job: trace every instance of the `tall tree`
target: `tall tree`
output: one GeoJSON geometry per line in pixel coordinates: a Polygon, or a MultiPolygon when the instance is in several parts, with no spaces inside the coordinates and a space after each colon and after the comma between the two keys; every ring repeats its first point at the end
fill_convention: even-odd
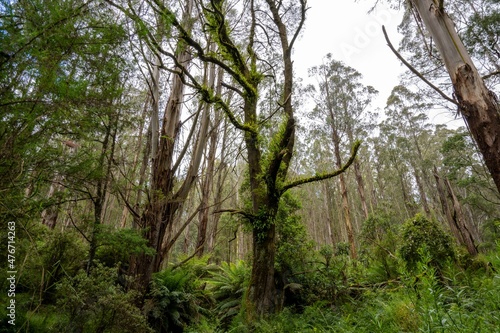
{"type": "MultiPolygon", "coordinates": [[[[338,61],[332,59],[331,54],[326,57],[327,63],[311,69],[310,74],[317,76],[319,83],[319,95],[316,108],[313,113],[315,117],[326,120],[326,126],[333,144],[334,160],[337,167],[341,167],[343,159],[342,145],[344,140],[351,146],[355,141],[355,137],[365,136],[370,129],[367,121],[370,117],[367,108],[377,91],[372,86],[364,86],[360,81],[362,77],[356,70],[338,61]]],[[[352,257],[356,258],[357,253],[356,248],[354,224],[349,201],[346,176],[342,173],[339,177],[343,216],[345,223],[352,257]]],[[[359,162],[354,160],[354,173],[365,220],[368,216],[368,206],[366,199],[364,184],[359,162]]]]}
{"type": "MultiPolygon", "coordinates": [[[[494,92],[487,88],[472,59],[469,52],[463,43],[455,27],[453,20],[447,13],[448,4],[443,0],[409,0],[410,11],[414,11],[415,15],[423,24],[431,36],[451,80],[454,98],[446,97],[447,100],[456,104],[458,111],[463,117],[472,135],[475,140],[498,190],[500,190],[500,114],[498,101],[494,92]]],[[[490,30],[485,30],[489,40],[493,40],[491,52],[486,52],[489,58],[495,55],[498,46],[495,41],[495,33],[490,30]]],[[[425,44],[430,56],[432,55],[431,46],[425,44]]],[[[416,74],[422,78],[422,74],[416,74]]],[[[441,96],[445,96],[441,91],[441,96]]]]}
{"type": "MultiPolygon", "coordinates": [[[[276,311],[281,303],[277,298],[274,276],[274,266],[276,234],[276,216],[282,194],[289,189],[302,184],[334,177],[345,171],[352,162],[359,146],[359,142],[354,145],[352,156],[337,170],[320,175],[292,180],[287,179],[290,162],[294,152],[295,132],[295,123],[293,97],[293,72],[292,49],[305,21],[306,1],[253,1],[245,2],[242,7],[243,14],[242,19],[231,22],[230,18],[235,12],[234,8],[230,11],[225,1],[213,0],[202,6],[203,11],[201,17],[204,30],[217,46],[215,52],[207,52],[203,44],[177,17],[174,11],[159,1],[151,2],[152,7],[159,13],[177,30],[179,41],[190,47],[196,57],[204,62],[212,63],[221,68],[232,82],[223,84],[226,88],[234,91],[239,97],[242,112],[236,112],[185,66],[177,54],[173,54],[163,49],[161,45],[154,42],[154,36],[147,34],[153,48],[162,53],[170,56],[176,64],[178,77],[189,84],[202,98],[205,102],[213,103],[222,109],[232,124],[243,132],[246,149],[251,203],[248,209],[231,211],[243,216],[252,227],[253,239],[253,256],[252,271],[247,298],[247,312],[249,319],[276,311]],[[275,102],[276,112],[270,116],[275,118],[279,125],[265,147],[261,138],[261,124],[267,120],[258,121],[258,106],[260,85],[265,78],[264,71],[275,73],[277,67],[282,69],[282,75],[275,74],[271,77],[280,83],[275,102]],[[238,24],[245,24],[249,29],[245,35],[237,40],[238,24]],[[268,53],[274,64],[261,60],[257,53],[268,53]],[[274,47],[273,41],[277,41],[278,51],[274,47]],[[279,58],[274,56],[277,52],[282,53],[279,58]]],[[[185,46],[181,50],[188,50],[185,46]]]]}

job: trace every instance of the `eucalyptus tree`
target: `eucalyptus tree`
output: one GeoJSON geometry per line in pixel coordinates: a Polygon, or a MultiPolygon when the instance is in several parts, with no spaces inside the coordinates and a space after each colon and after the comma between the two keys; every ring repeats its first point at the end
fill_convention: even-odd
{"type": "Polygon", "coordinates": [[[433,153],[430,137],[432,133],[432,127],[425,113],[431,106],[423,100],[422,96],[412,92],[403,86],[396,86],[389,97],[385,108],[388,119],[384,122],[384,126],[391,128],[398,137],[398,144],[403,149],[401,156],[407,164],[415,182],[419,196],[419,201],[428,217],[431,212],[431,204],[429,196],[434,190],[431,185],[429,170],[431,169],[432,161],[437,149],[433,153]]]}
{"type": "Polygon", "coordinates": [[[416,55],[420,66],[412,66],[406,63],[417,76],[438,92],[440,96],[453,105],[465,121],[480,151],[498,190],[500,190],[500,113],[494,86],[498,84],[498,65],[499,55],[498,36],[499,10],[498,3],[492,0],[448,2],[441,0],[409,0],[405,20],[402,26],[404,32],[414,37],[403,40],[403,48],[416,55]],[[439,77],[443,65],[450,80],[453,97],[447,96],[445,92],[425,78],[422,73],[432,73],[422,69],[434,66],[434,77],[439,77]],[[428,38],[422,31],[428,30],[428,38]]]}
{"type": "MultiPolygon", "coordinates": [[[[338,61],[332,59],[331,54],[326,55],[327,63],[310,69],[310,75],[316,76],[318,80],[318,96],[315,100],[317,104],[312,116],[322,120],[326,118],[326,122],[319,125],[330,135],[333,146],[334,160],[337,167],[341,167],[343,159],[342,145],[344,141],[350,145],[354,144],[355,138],[366,137],[369,130],[370,113],[367,109],[377,92],[373,87],[363,85],[360,81],[362,77],[356,70],[338,61]]],[[[342,173],[339,178],[342,201],[343,216],[351,249],[351,257],[356,258],[356,245],[348,195],[348,189],[345,177],[342,173]]],[[[360,168],[359,162],[354,160],[354,171],[359,195],[365,219],[368,217],[368,207],[363,179],[360,168]]]]}
{"type": "Polygon", "coordinates": [[[464,245],[472,256],[477,254],[477,236],[473,229],[464,218],[461,207],[456,198],[450,182],[439,175],[436,165],[441,165],[443,160],[440,151],[443,140],[443,129],[439,126],[432,128],[425,113],[431,105],[425,102],[421,96],[413,93],[403,86],[397,86],[393,90],[388,100],[386,110],[388,118],[380,125],[381,131],[381,136],[385,138],[384,148],[398,152],[393,157],[402,190],[402,196],[410,216],[423,209],[427,216],[433,216],[442,210],[446,221],[459,244],[464,245]],[[434,168],[435,181],[431,181],[431,173],[434,168]]]}
{"type": "Polygon", "coordinates": [[[451,230],[457,234],[456,239],[468,248],[469,254],[477,254],[479,244],[485,241],[487,237],[488,224],[498,212],[498,205],[500,201],[500,197],[484,166],[481,161],[477,150],[471,137],[462,127],[456,130],[445,133],[441,145],[441,152],[443,159],[441,167],[435,168],[434,173],[437,183],[441,183],[441,201],[444,201],[443,211],[449,222],[454,225],[451,230]]]}
{"type": "MultiPolygon", "coordinates": [[[[179,59],[178,55],[168,51],[161,44],[156,43],[152,33],[146,33],[149,43],[155,51],[172,58],[176,66],[174,74],[198,94],[203,101],[214,105],[222,110],[233,126],[242,132],[245,142],[250,202],[247,208],[230,210],[231,213],[241,215],[251,227],[253,236],[253,256],[252,271],[247,298],[247,315],[251,318],[275,311],[280,307],[274,279],[274,262],[276,251],[276,218],[281,196],[288,190],[298,185],[333,177],[345,171],[354,159],[359,143],[354,144],[352,156],[336,171],[293,180],[287,176],[294,149],[296,120],[294,116],[293,90],[294,86],[292,54],[293,47],[303,27],[307,9],[305,1],[293,1],[255,0],[233,3],[220,0],[214,0],[199,4],[198,22],[203,29],[198,35],[186,28],[173,9],[158,0],[148,2],[152,9],[162,16],[183,50],[188,50],[192,56],[204,63],[210,63],[223,70],[225,79],[221,85],[237,95],[236,108],[229,105],[183,63],[179,59]],[[267,79],[273,79],[280,83],[275,96],[275,111],[268,119],[258,120],[258,105],[262,82],[267,79]],[[280,125],[268,140],[261,140],[262,125],[271,118],[280,125]],[[217,46],[211,52],[207,47],[207,38],[217,46]]],[[[144,21],[136,18],[140,25],[144,21]]]]}
{"type": "MultiPolygon", "coordinates": [[[[134,216],[134,224],[143,229],[149,246],[155,250],[155,254],[151,256],[146,254],[134,258],[131,267],[131,273],[136,276],[135,286],[143,291],[147,290],[153,273],[158,272],[168,257],[169,251],[178,237],[173,227],[191,190],[196,183],[208,135],[211,107],[207,102],[195,101],[190,111],[185,101],[187,96],[193,92],[186,89],[186,75],[193,58],[190,50],[183,41],[175,41],[172,35],[173,26],[169,16],[163,10],[163,4],[159,2],[132,3],[108,2],[119,9],[129,18],[136,29],[139,38],[138,43],[150,50],[140,50],[146,71],[145,76],[149,92],[149,127],[146,153],[141,172],[145,172],[150,167],[150,172],[147,191],[147,200],[143,203],[137,201],[135,205],[127,203],[128,208],[134,216]],[[161,100],[161,82],[166,73],[172,77],[168,83],[169,91],[166,100],[161,100]],[[159,113],[163,101],[165,111],[159,113]],[[188,133],[182,134],[186,127],[188,133]]],[[[195,28],[195,1],[187,0],[176,5],[172,10],[183,12],[176,23],[178,29],[190,35],[195,28]]],[[[215,80],[215,67],[205,62],[202,67],[200,84],[207,89],[213,89],[215,80]]],[[[203,46],[205,52],[210,52],[210,47],[203,46]]],[[[141,181],[146,184],[144,174],[141,181]]]]}

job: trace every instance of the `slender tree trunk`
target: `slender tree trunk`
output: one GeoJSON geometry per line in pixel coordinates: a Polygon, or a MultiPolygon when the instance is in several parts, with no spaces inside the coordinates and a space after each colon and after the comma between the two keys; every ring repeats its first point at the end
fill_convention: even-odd
{"type": "Polygon", "coordinates": [[[429,207],[427,198],[422,181],[420,176],[416,168],[414,167],[413,166],[413,171],[419,194],[422,205],[427,216],[431,216],[430,215],[431,212],[429,207]]]}
{"type": "Polygon", "coordinates": [[[221,213],[220,212],[222,205],[222,196],[224,183],[226,178],[228,174],[225,159],[226,161],[225,154],[226,156],[225,148],[226,150],[227,132],[227,124],[228,123],[224,122],[224,128],[221,147],[222,147],[221,152],[218,174],[217,179],[216,192],[214,200],[215,202],[213,212],[213,218],[212,223],[211,230],[209,234],[208,249],[209,252],[213,251],[216,245],[216,241],[218,232],[218,226],[220,218],[221,213]]]}
{"type": "Polygon", "coordinates": [[[463,238],[453,218],[453,214],[448,203],[444,189],[439,175],[436,167],[434,165],[434,175],[436,183],[436,187],[439,197],[443,213],[447,221],[451,231],[455,239],[458,244],[464,244],[463,238]]]}
{"type": "MultiPolygon", "coordinates": [[[[342,210],[348,239],[350,246],[350,255],[354,260],[357,256],[356,245],[349,204],[347,188],[344,174],[340,174],[339,178],[342,203],[342,210]]],[[[337,126],[337,121],[335,111],[331,105],[333,96],[331,96],[329,87],[327,83],[329,78],[325,78],[325,88],[329,119],[330,117],[330,124],[332,139],[334,146],[334,151],[335,163],[338,168],[340,168],[342,164],[342,160],[340,150],[340,142],[341,140],[337,126]]]]}
{"type": "MultiPolygon", "coordinates": [[[[405,209],[407,214],[407,218],[408,218],[415,215],[416,213],[413,200],[410,199],[409,192],[406,184],[404,172],[401,170],[396,166],[396,168],[401,187],[402,195],[405,209]]],[[[396,163],[398,162],[393,162],[396,163]]]]}
{"type": "MultiPolygon", "coordinates": [[[[148,129],[147,136],[146,145],[144,150],[143,155],[141,166],[139,173],[139,178],[137,186],[137,190],[135,202],[134,206],[134,210],[137,214],[139,211],[139,209],[142,203],[142,196],[145,191],[144,186],[145,181],[146,183],[146,172],[148,168],[150,157],[152,136],[151,131],[152,129],[151,124],[148,129]]],[[[140,224],[140,216],[134,215],[132,223],[132,228],[137,229],[140,224]]]]}
{"type": "MultiPolygon", "coordinates": [[[[43,210],[41,214],[42,219],[42,223],[51,229],[54,229],[56,225],[59,212],[59,205],[57,204],[49,207],[43,210]]],[[[53,179],[49,188],[49,191],[47,195],[47,199],[51,199],[54,195],[62,190],[62,186],[61,181],[62,183],[63,177],[58,173],[56,173],[53,179]]]]}
{"type": "Polygon", "coordinates": [[[104,176],[98,179],[96,186],[96,192],[92,200],[94,208],[94,221],[92,225],[91,234],[89,238],[90,242],[89,247],[89,256],[86,269],[87,276],[89,275],[93,267],[98,243],[97,243],[100,225],[102,224],[103,213],[105,202],[108,192],[108,187],[111,177],[112,167],[112,163],[114,156],[119,117],[119,113],[117,113],[110,117],[110,120],[106,127],[106,131],[102,146],[98,164],[104,176]]]}
{"type": "MultiPolygon", "coordinates": [[[[207,165],[205,169],[205,175],[202,180],[201,189],[201,202],[199,215],[197,241],[195,249],[199,258],[204,254],[204,252],[206,245],[207,232],[209,219],[209,201],[212,191],[215,166],[215,159],[218,137],[218,129],[216,125],[215,118],[211,129],[208,155],[206,159],[207,165]]],[[[211,65],[209,76],[210,86],[212,87],[215,81],[215,66],[211,65]]],[[[220,95],[222,82],[220,80],[216,89],[220,97],[220,95]]],[[[207,103],[206,108],[207,116],[209,111],[210,105],[207,103]]]]}
{"type": "MultiPolygon", "coordinates": [[[[42,223],[51,229],[55,228],[59,214],[60,205],[56,204],[49,207],[43,210],[41,215],[42,219],[42,223]]],[[[55,195],[60,192],[64,190],[63,181],[64,177],[60,174],[56,173],[52,181],[47,195],[47,199],[51,199],[55,195]]],[[[63,145],[62,154],[71,154],[75,153],[78,148],[78,144],[70,141],[63,141],[63,145]]],[[[33,184],[31,181],[25,191],[25,196],[27,197],[31,195],[33,184]]]]}
{"type": "MultiPolygon", "coordinates": [[[[340,188],[340,192],[342,200],[342,207],[343,215],[347,233],[348,240],[350,245],[350,254],[353,259],[357,259],[357,254],[356,245],[352,223],[348,197],[348,192],[345,178],[344,174],[340,174],[339,177],[340,188]]],[[[342,161],[340,153],[340,138],[338,134],[337,130],[332,123],[332,138],[334,145],[334,153],[336,166],[339,168],[342,166],[342,161]]],[[[334,120],[332,110],[330,110],[330,115],[334,120]]]]}
{"type": "Polygon", "coordinates": [[[215,150],[216,148],[215,143],[217,138],[211,135],[209,153],[207,159],[207,166],[205,170],[205,176],[202,181],[201,190],[201,202],[198,223],[198,229],[196,247],[197,256],[200,257],[204,254],[209,218],[209,200],[211,196],[213,177],[215,158],[215,150]]]}
{"type": "Polygon", "coordinates": [[[449,224],[451,230],[457,242],[461,245],[465,246],[470,254],[474,256],[478,254],[477,247],[475,243],[474,234],[467,224],[463,215],[460,203],[456,197],[448,179],[444,179],[444,183],[449,197],[454,205],[450,206],[448,203],[442,183],[436,167],[434,167],[434,176],[436,181],[436,185],[440,199],[443,212],[449,224]]]}
{"type": "MultiPolygon", "coordinates": [[[[145,101],[138,132],[138,136],[136,150],[132,164],[131,168],[132,172],[136,173],[137,164],[138,166],[139,157],[142,151],[143,141],[143,132],[144,128],[145,120],[147,116],[148,106],[148,102],[149,96],[145,101]]],[[[129,214],[130,216],[129,208],[125,204],[122,213],[121,220],[120,224],[121,228],[125,228],[127,221],[129,214]]],[[[124,197],[125,200],[129,201],[132,193],[132,183],[128,183],[126,186],[124,197]]]]}
{"type": "Polygon", "coordinates": [[[453,212],[454,210],[453,219],[462,237],[464,244],[467,249],[470,255],[474,256],[478,254],[477,248],[473,234],[473,230],[467,224],[462,210],[461,205],[456,196],[448,179],[445,179],[445,183],[448,190],[449,196],[453,203],[453,212]]]}
{"type": "MultiPolygon", "coordinates": [[[[153,256],[142,255],[135,259],[131,268],[132,273],[137,277],[136,288],[143,291],[147,289],[153,273],[160,270],[164,252],[162,248],[166,232],[173,222],[177,212],[185,199],[196,178],[202,152],[200,147],[205,139],[206,132],[199,135],[185,180],[174,194],[175,167],[179,164],[174,162],[174,150],[178,137],[180,126],[181,107],[183,102],[184,88],[183,78],[184,74],[173,75],[170,94],[165,110],[162,123],[161,134],[158,138],[157,152],[155,155],[155,128],[151,127],[152,133],[151,152],[152,158],[151,193],[150,200],[141,217],[142,226],[146,231],[145,237],[148,241],[148,245],[156,251],[153,256]]],[[[183,44],[179,43],[176,50],[177,61],[184,67],[188,67],[191,60],[189,49],[183,44]]],[[[193,7],[193,0],[186,0],[182,21],[189,32],[193,23],[191,15],[193,7]]],[[[153,95],[153,106],[157,103],[153,95]]],[[[153,118],[155,114],[155,107],[153,107],[153,118]]]]}
{"type": "Polygon", "coordinates": [[[333,247],[334,245],[338,243],[340,238],[337,234],[334,221],[335,221],[335,219],[333,213],[333,207],[331,207],[332,199],[332,195],[331,195],[327,181],[324,181],[322,184],[325,194],[323,197],[324,204],[325,210],[327,213],[327,222],[329,234],[330,241],[333,247]]]}
{"type": "MultiPolygon", "coordinates": [[[[365,220],[368,219],[369,213],[368,207],[366,199],[365,188],[360,165],[358,158],[353,163],[355,177],[356,179],[358,195],[359,195],[362,208],[365,220]]],[[[355,142],[352,127],[350,121],[347,126],[347,133],[351,147],[355,142]]],[[[348,113],[347,111],[346,109],[346,113],[348,113]]]]}
{"type": "Polygon", "coordinates": [[[364,217],[366,219],[368,219],[369,213],[368,205],[367,204],[365,188],[363,179],[359,162],[356,160],[353,164],[355,176],[356,178],[358,192],[360,199],[363,211],[364,217]]]}
{"type": "Polygon", "coordinates": [[[432,37],[446,66],[454,88],[454,93],[459,104],[458,110],[463,116],[475,140],[498,190],[500,191],[500,112],[496,96],[492,91],[488,90],[457,33],[453,23],[442,7],[437,5],[435,0],[411,0],[432,37]]]}

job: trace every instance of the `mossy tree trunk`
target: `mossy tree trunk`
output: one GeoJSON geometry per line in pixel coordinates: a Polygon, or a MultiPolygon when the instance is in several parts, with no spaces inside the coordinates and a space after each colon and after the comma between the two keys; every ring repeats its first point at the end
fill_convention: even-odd
{"type": "MultiPolygon", "coordinates": [[[[251,206],[244,210],[228,210],[243,216],[252,227],[253,247],[253,262],[249,288],[246,297],[247,319],[252,320],[279,310],[274,274],[274,265],[276,236],[275,221],[281,196],[287,190],[296,186],[337,176],[346,170],[353,161],[359,147],[359,142],[355,145],[350,159],[340,168],[332,172],[287,182],[288,170],[293,153],[295,138],[295,121],[292,104],[293,94],[293,74],[292,49],[305,21],[306,0],[285,2],[272,0],[266,0],[261,4],[256,4],[256,0],[250,0],[243,9],[248,13],[245,23],[247,34],[236,42],[234,34],[239,30],[234,28],[227,15],[226,0],[212,0],[204,6],[200,17],[203,21],[204,31],[217,46],[215,52],[207,52],[200,41],[177,19],[175,13],[160,1],[153,1],[157,9],[176,30],[181,41],[193,49],[191,53],[205,63],[211,63],[223,69],[230,81],[223,86],[238,95],[242,106],[242,112],[237,112],[209,87],[190,72],[177,55],[170,55],[177,65],[184,83],[188,81],[192,89],[196,90],[205,102],[214,104],[222,110],[234,127],[243,132],[247,156],[247,162],[249,177],[251,206]],[[281,79],[282,85],[280,96],[276,102],[277,106],[275,119],[278,119],[279,127],[272,136],[267,147],[263,145],[262,121],[259,121],[257,112],[260,86],[265,77],[262,71],[267,69],[274,73],[275,68],[266,61],[261,61],[254,48],[259,41],[259,47],[265,44],[269,51],[276,52],[266,38],[258,41],[257,27],[261,29],[267,26],[272,27],[265,33],[280,41],[283,62],[275,65],[283,70],[283,75],[276,79],[281,79]],[[267,15],[261,15],[267,8],[267,15]],[[290,29],[293,35],[289,40],[290,29]]],[[[167,54],[157,42],[153,47],[162,53],[167,54]]],[[[152,224],[149,233],[161,233],[152,224]]],[[[150,209],[149,213],[155,219],[154,211],[150,209]]],[[[169,205],[162,211],[169,213],[169,205]]],[[[160,180],[167,181],[165,176],[160,180]]],[[[168,215],[163,214],[162,219],[168,215]]]]}

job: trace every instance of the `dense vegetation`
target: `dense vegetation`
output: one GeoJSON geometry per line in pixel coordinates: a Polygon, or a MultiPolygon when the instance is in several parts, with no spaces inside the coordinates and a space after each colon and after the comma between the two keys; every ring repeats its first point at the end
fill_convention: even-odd
{"type": "MultiPolygon", "coordinates": [[[[500,326],[500,195],[475,137],[466,129],[431,123],[426,114],[439,107],[460,114],[441,60],[413,6],[408,5],[400,28],[403,38],[398,51],[414,65],[391,92],[383,111],[372,105],[378,88],[365,84],[360,72],[330,55],[308,72],[315,83],[307,86],[294,75],[293,48],[307,21],[307,1],[237,0],[129,1],[34,0],[30,1],[0,1],[0,262],[0,304],[15,304],[15,318],[1,312],[0,332],[496,332],[500,326]],[[435,84],[434,89],[424,84],[415,72],[422,73],[435,84]]],[[[492,96],[498,91],[500,9],[496,0],[458,1],[445,7],[492,96]]]]}

